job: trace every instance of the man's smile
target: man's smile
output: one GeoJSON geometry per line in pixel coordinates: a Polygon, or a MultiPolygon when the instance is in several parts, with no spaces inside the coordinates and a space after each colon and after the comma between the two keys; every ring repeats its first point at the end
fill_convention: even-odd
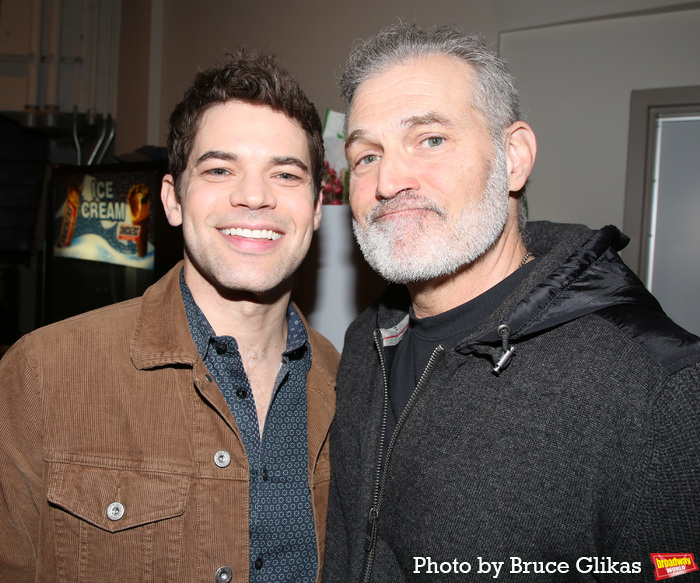
{"type": "Polygon", "coordinates": [[[225,235],[242,237],[256,239],[266,239],[274,241],[282,237],[281,233],[272,230],[266,229],[233,228],[225,228],[218,230],[225,235]]]}

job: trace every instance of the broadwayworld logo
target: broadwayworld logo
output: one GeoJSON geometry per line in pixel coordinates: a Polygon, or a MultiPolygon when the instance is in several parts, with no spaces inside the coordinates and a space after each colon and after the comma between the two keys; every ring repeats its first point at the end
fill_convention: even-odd
{"type": "Polygon", "coordinates": [[[693,553],[651,553],[651,559],[655,569],[655,577],[657,581],[685,574],[699,570],[698,566],[695,562],[693,553]]]}

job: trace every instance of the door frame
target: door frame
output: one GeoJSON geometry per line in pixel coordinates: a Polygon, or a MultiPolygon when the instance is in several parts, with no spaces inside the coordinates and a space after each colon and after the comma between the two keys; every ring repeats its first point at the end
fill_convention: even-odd
{"type": "Polygon", "coordinates": [[[627,168],[624,207],[623,231],[630,239],[630,243],[621,253],[622,257],[641,279],[645,280],[649,261],[649,247],[647,243],[651,233],[652,211],[654,182],[654,168],[656,152],[657,121],[660,117],[690,114],[700,114],[700,86],[680,87],[631,91],[627,168]]]}

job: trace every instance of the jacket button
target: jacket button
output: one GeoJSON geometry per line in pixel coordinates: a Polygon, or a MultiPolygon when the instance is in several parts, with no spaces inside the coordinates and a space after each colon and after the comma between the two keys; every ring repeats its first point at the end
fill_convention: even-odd
{"type": "Polygon", "coordinates": [[[206,373],[208,374],[205,374],[205,378],[208,382],[212,382],[213,380],[210,374],[206,373]]]}
{"type": "Polygon", "coordinates": [[[261,570],[263,566],[263,562],[264,562],[262,557],[258,557],[255,562],[254,565],[255,569],[257,570],[261,570]]]}
{"type": "Polygon", "coordinates": [[[221,450],[215,453],[214,460],[216,465],[221,468],[225,468],[230,465],[231,457],[230,453],[224,450],[221,450]]]}
{"type": "Polygon", "coordinates": [[[107,516],[110,520],[114,521],[118,521],[123,517],[125,510],[124,506],[118,502],[113,502],[108,506],[107,511],[107,516]]]}
{"type": "Polygon", "coordinates": [[[215,578],[216,583],[229,583],[232,579],[232,569],[226,566],[222,566],[216,571],[215,578]]]}

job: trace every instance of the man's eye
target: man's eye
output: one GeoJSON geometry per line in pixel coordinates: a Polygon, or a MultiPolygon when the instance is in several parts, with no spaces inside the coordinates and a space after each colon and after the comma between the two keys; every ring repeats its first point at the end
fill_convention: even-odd
{"type": "Polygon", "coordinates": [[[370,164],[374,162],[378,159],[378,156],[374,154],[370,154],[365,156],[360,159],[358,164],[362,164],[365,165],[370,164]]]}
{"type": "Polygon", "coordinates": [[[432,136],[422,141],[422,143],[427,146],[433,148],[431,147],[436,147],[441,145],[443,144],[445,140],[443,137],[436,136],[432,136]]]}
{"type": "Polygon", "coordinates": [[[278,177],[285,181],[300,180],[300,177],[294,174],[287,172],[283,172],[278,174],[278,177]]]}
{"type": "Polygon", "coordinates": [[[214,168],[206,171],[205,173],[210,175],[217,176],[224,176],[230,173],[224,168],[214,168]]]}

